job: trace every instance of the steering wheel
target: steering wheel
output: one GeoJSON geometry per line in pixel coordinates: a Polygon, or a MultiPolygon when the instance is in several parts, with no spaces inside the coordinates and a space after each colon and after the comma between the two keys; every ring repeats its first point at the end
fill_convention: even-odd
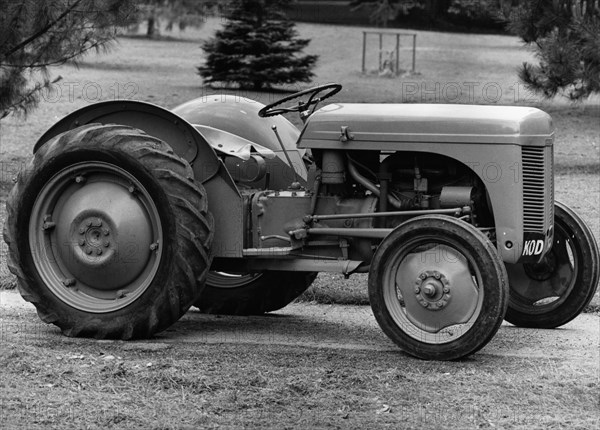
{"type": "Polygon", "coordinates": [[[259,117],[269,117],[291,112],[300,112],[301,114],[307,110],[311,105],[316,104],[336,94],[342,89],[342,85],[335,83],[330,83],[308,89],[292,94],[263,107],[258,113],[259,117]],[[303,96],[309,94],[311,94],[306,102],[300,101],[295,105],[277,108],[276,107],[286,102],[303,96]],[[317,95],[328,90],[330,90],[320,97],[317,97],[317,95]]]}

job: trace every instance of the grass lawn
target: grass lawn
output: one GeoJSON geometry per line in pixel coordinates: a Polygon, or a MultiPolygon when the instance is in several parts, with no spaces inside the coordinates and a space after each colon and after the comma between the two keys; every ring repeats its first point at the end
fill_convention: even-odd
{"type": "MultiPolygon", "coordinates": [[[[513,37],[492,35],[470,35],[417,31],[417,74],[407,74],[398,78],[383,78],[374,73],[361,74],[362,28],[312,24],[298,24],[299,35],[313,39],[306,51],[320,56],[315,72],[314,85],[334,81],[344,84],[344,90],[333,100],[349,102],[408,102],[508,104],[533,105],[548,111],[553,117],[557,128],[555,152],[557,197],[578,211],[589,224],[596,237],[600,237],[600,104],[598,98],[579,105],[572,105],[563,100],[544,101],[529,93],[517,82],[516,69],[524,61],[531,61],[534,57],[513,37]]],[[[151,41],[138,37],[123,37],[109,54],[87,57],[79,68],[68,66],[53,69],[53,76],[62,76],[62,80],[54,85],[54,92],[46,95],[40,106],[25,119],[10,117],[0,121],[0,199],[4,199],[12,178],[28,159],[36,139],[61,117],[92,102],[118,98],[138,99],[171,108],[190,99],[220,92],[233,92],[266,104],[280,97],[282,93],[204,89],[195,68],[203,60],[199,40],[210,37],[220,24],[218,19],[208,21],[202,29],[174,35],[180,39],[151,41]]],[[[337,282],[342,277],[323,273],[303,299],[329,302],[366,303],[366,278],[360,274],[345,282],[337,282]]],[[[375,38],[368,45],[367,71],[377,67],[375,38]]],[[[401,51],[401,68],[410,69],[411,52],[407,40],[401,51]]],[[[4,264],[0,261],[0,284],[11,284],[4,264]]],[[[0,204],[0,228],[3,222],[4,207],[0,204]]],[[[0,259],[6,250],[3,242],[0,249],[0,259]]],[[[295,115],[289,119],[299,125],[295,115]]]]}

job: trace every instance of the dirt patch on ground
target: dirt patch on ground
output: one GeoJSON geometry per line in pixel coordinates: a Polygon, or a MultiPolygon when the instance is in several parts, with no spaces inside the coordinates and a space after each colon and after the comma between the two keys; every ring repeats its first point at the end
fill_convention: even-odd
{"type": "Polygon", "coordinates": [[[0,305],[1,330],[0,425],[4,428],[37,428],[60,427],[89,428],[326,428],[559,428],[597,428],[600,418],[597,408],[600,317],[585,314],[560,330],[521,330],[505,324],[489,345],[467,360],[448,363],[418,361],[400,352],[379,330],[368,308],[352,306],[294,305],[267,317],[219,317],[190,312],[169,330],[149,341],[129,342],[64,338],[54,327],[40,323],[31,306],[9,307],[0,305]]]}

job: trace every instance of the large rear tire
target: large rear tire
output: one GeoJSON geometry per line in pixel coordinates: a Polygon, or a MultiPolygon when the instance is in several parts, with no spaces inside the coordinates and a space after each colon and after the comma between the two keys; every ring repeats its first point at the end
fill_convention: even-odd
{"type": "Polygon", "coordinates": [[[8,200],[4,238],[9,248],[9,268],[17,276],[19,289],[24,299],[34,304],[42,320],[57,325],[67,336],[88,336],[98,338],[146,338],[168,327],[185,313],[201,293],[211,261],[209,250],[213,233],[213,221],[207,210],[207,201],[203,187],[194,182],[191,166],[175,154],[167,144],[138,130],[124,126],[91,124],[67,132],[54,138],[39,149],[28,167],[21,172],[8,200]]]}
{"type": "Polygon", "coordinates": [[[201,312],[212,314],[235,315],[258,315],[280,309],[286,306],[304,292],[312,283],[317,276],[317,272],[301,272],[267,271],[268,272],[239,274],[216,272],[210,272],[207,279],[207,285],[196,304],[201,312]]]}
{"type": "Polygon", "coordinates": [[[430,215],[414,218],[402,224],[383,240],[376,252],[372,261],[369,276],[369,297],[374,316],[385,333],[406,352],[418,358],[429,360],[454,360],[473,354],[489,342],[500,327],[505,313],[508,299],[508,286],[504,266],[494,247],[485,235],[470,224],[445,216],[430,215]]]}
{"type": "Polygon", "coordinates": [[[553,247],[540,263],[532,264],[507,264],[506,268],[509,276],[510,294],[508,309],[505,319],[516,326],[535,328],[554,328],[564,325],[580,314],[595,295],[600,277],[600,259],[597,243],[590,230],[579,216],[564,204],[555,202],[554,239],[553,247]]]}

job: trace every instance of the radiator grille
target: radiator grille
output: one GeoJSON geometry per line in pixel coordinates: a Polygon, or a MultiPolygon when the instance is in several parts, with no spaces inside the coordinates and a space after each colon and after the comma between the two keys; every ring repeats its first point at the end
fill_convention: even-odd
{"type": "Polygon", "coordinates": [[[545,232],[548,226],[552,223],[553,217],[553,184],[552,161],[552,146],[541,147],[526,146],[522,147],[523,195],[524,231],[529,232],[545,232]]]}

